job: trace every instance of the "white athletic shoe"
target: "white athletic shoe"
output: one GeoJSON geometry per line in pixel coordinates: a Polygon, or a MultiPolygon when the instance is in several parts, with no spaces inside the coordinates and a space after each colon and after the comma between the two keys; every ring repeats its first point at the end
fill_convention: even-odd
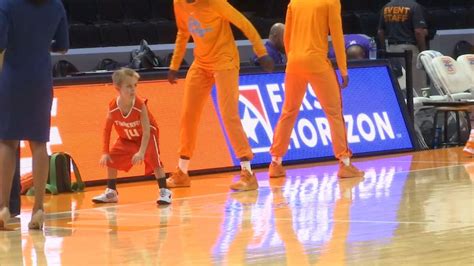
{"type": "Polygon", "coordinates": [[[7,207],[4,207],[4,208],[0,210],[0,229],[4,229],[6,226],[11,217],[9,210],[7,207]]]}
{"type": "Polygon", "coordinates": [[[109,188],[106,188],[105,192],[104,193],[93,198],[92,201],[95,203],[117,203],[118,201],[118,195],[117,191],[109,188]]]}
{"type": "Polygon", "coordinates": [[[156,202],[159,205],[166,205],[171,204],[171,195],[172,195],[170,190],[166,188],[160,188],[159,197],[156,202]]]}

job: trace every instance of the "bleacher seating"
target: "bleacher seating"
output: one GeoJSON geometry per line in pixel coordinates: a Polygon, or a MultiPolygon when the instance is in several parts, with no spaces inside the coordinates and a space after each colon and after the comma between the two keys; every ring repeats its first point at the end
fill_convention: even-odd
{"type": "Polygon", "coordinates": [[[150,1],[146,0],[122,0],[123,4],[125,19],[131,20],[135,20],[146,21],[151,19],[152,15],[151,9],[151,5],[150,1]]]}
{"type": "Polygon", "coordinates": [[[84,23],[92,23],[98,20],[97,16],[98,12],[96,0],[64,0],[64,4],[67,12],[69,16],[69,20],[71,23],[75,23],[79,22],[84,23]]]}
{"type": "Polygon", "coordinates": [[[123,23],[116,23],[110,22],[112,23],[104,23],[99,25],[101,35],[102,45],[105,46],[124,46],[132,44],[127,25],[123,23]]]}
{"type": "Polygon", "coordinates": [[[97,0],[98,4],[98,16],[101,21],[115,22],[119,23],[125,20],[125,15],[123,7],[123,1],[113,0],[97,0]]]}
{"type": "MultiPolygon", "coordinates": [[[[176,34],[176,27],[174,23],[173,0],[63,0],[68,15],[72,48],[87,47],[131,45],[136,45],[141,38],[145,38],[150,44],[174,43],[176,34]]],[[[418,0],[419,3],[427,8],[426,12],[433,27],[437,29],[453,29],[474,28],[474,10],[471,0],[418,0]]],[[[343,29],[345,34],[361,33],[372,36],[376,35],[380,10],[389,0],[341,0],[342,6],[343,29]]],[[[234,7],[244,13],[249,18],[263,38],[267,37],[271,25],[276,22],[283,22],[286,15],[286,10],[289,0],[228,0],[234,7]]],[[[237,40],[246,38],[238,29],[233,27],[233,33],[237,40]]]]}
{"type": "Polygon", "coordinates": [[[69,28],[70,36],[70,42],[71,48],[89,48],[102,46],[101,36],[99,28],[95,25],[79,23],[75,23],[70,25],[70,30],[69,28]]]}
{"type": "Polygon", "coordinates": [[[145,22],[139,21],[141,22],[134,22],[127,24],[129,32],[130,38],[131,43],[136,44],[140,43],[141,39],[145,39],[150,43],[158,43],[160,36],[159,38],[158,27],[154,24],[149,22],[145,22]]]}

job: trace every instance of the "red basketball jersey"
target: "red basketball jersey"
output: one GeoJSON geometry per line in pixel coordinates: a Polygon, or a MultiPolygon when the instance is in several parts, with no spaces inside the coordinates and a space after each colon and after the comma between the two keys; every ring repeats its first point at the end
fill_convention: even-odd
{"type": "MultiPolygon", "coordinates": [[[[113,125],[120,138],[129,140],[134,141],[141,142],[142,137],[143,133],[141,121],[141,115],[143,106],[146,105],[147,99],[140,99],[139,97],[135,97],[133,105],[129,112],[126,114],[119,108],[118,103],[118,98],[112,100],[109,104],[109,115],[104,131],[104,152],[108,151],[109,145],[110,132],[113,125]]],[[[156,122],[153,116],[147,108],[149,120],[150,120],[151,133],[157,133],[158,130],[156,122]]]]}

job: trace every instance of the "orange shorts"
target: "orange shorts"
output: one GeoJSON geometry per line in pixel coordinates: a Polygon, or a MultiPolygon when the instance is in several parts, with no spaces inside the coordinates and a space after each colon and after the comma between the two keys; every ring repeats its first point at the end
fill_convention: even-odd
{"type": "MultiPolygon", "coordinates": [[[[122,138],[118,138],[111,150],[109,155],[110,155],[112,162],[108,162],[107,165],[108,167],[119,170],[128,172],[133,166],[132,161],[133,156],[139,151],[141,143],[137,141],[134,141],[122,138]]],[[[158,139],[157,134],[151,133],[150,138],[145,155],[144,161],[145,165],[145,175],[151,175],[155,168],[162,167],[162,163],[160,160],[160,156],[158,139]]]]}

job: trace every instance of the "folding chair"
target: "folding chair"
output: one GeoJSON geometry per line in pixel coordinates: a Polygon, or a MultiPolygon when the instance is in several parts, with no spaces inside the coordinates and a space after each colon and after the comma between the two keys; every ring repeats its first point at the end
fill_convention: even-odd
{"type": "MultiPolygon", "coordinates": [[[[471,131],[469,118],[471,106],[474,105],[473,97],[470,91],[473,89],[473,85],[469,77],[461,69],[459,63],[449,56],[440,56],[432,60],[432,65],[435,75],[439,82],[439,85],[444,89],[447,94],[449,101],[442,103],[436,107],[436,110],[434,120],[433,134],[439,136],[443,135],[441,146],[464,145],[461,135],[463,129],[467,128],[467,132],[471,131]],[[453,141],[453,138],[448,138],[448,125],[451,119],[456,125],[456,141],[453,141]],[[444,124],[438,135],[437,132],[438,114],[444,114],[444,124]],[[462,119],[461,113],[467,119],[462,119]]],[[[437,144],[433,143],[433,147],[437,144]]]]}
{"type": "Polygon", "coordinates": [[[457,58],[457,61],[460,67],[461,71],[465,71],[463,72],[470,78],[471,82],[471,83],[474,87],[474,54],[465,54],[467,55],[462,55],[457,58]]]}

